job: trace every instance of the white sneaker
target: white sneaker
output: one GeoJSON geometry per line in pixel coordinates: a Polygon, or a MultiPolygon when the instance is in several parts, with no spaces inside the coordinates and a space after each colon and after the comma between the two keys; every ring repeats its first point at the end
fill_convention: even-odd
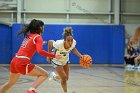
{"type": "Polygon", "coordinates": [[[140,66],[136,66],[136,69],[140,69],[140,66]]]}
{"type": "Polygon", "coordinates": [[[138,66],[138,69],[140,69],[140,66],[138,66]]]}
{"type": "Polygon", "coordinates": [[[59,80],[55,78],[57,76],[55,72],[51,72],[49,77],[49,81],[51,85],[54,81],[59,82],[59,80]]]}
{"type": "Polygon", "coordinates": [[[130,66],[131,69],[135,69],[135,66],[133,65],[130,66]]]}
{"type": "Polygon", "coordinates": [[[137,68],[133,65],[127,65],[125,68],[126,70],[131,71],[135,70],[137,68]]]}
{"type": "Polygon", "coordinates": [[[131,65],[128,64],[125,68],[127,69],[131,68],[131,65]]]}
{"type": "Polygon", "coordinates": [[[139,65],[137,71],[139,71],[140,73],[140,67],[139,65]]]}
{"type": "Polygon", "coordinates": [[[54,79],[55,75],[56,76],[55,72],[51,72],[49,77],[49,81],[54,79]]]}

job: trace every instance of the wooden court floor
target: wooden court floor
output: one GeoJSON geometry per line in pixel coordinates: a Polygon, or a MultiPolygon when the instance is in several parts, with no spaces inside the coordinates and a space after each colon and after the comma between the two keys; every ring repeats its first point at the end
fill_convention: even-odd
{"type": "MultiPolygon", "coordinates": [[[[91,67],[88,69],[84,69],[80,67],[76,66],[70,66],[70,77],[68,83],[68,89],[70,92],[71,93],[140,93],[140,71],[129,71],[124,69],[124,67],[120,66],[95,66],[91,67]]],[[[25,93],[25,90],[28,89],[36,78],[32,77],[25,76],[21,76],[19,80],[16,85],[7,92],[8,93],[25,93]]],[[[54,82],[51,84],[50,84],[47,79],[38,89],[39,93],[63,93],[60,84],[56,82],[54,82]]],[[[6,67],[0,66],[0,85],[1,85],[7,81],[9,77],[9,67],[6,67]]],[[[43,66],[43,68],[49,71],[54,71],[52,67],[48,66],[43,66]]]]}

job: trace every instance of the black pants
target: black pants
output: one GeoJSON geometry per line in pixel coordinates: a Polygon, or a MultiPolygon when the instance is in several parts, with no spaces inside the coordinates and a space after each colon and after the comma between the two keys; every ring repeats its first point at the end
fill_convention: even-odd
{"type": "Polygon", "coordinates": [[[125,56],[124,59],[126,63],[127,64],[134,65],[135,64],[134,59],[137,57],[133,57],[129,58],[125,56]]]}

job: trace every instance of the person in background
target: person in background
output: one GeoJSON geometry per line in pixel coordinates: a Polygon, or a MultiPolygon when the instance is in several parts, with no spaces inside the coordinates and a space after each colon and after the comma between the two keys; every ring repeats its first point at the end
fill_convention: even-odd
{"type": "MultiPolygon", "coordinates": [[[[129,44],[133,45],[134,44],[138,44],[138,40],[140,36],[140,27],[138,27],[135,32],[133,37],[130,39],[129,44]]],[[[140,58],[140,55],[136,57],[135,60],[135,67],[138,68],[136,67],[140,68],[138,66],[140,58]]]]}
{"type": "Polygon", "coordinates": [[[127,53],[124,57],[125,61],[127,65],[130,64],[131,64],[130,60],[131,61],[130,59],[131,57],[134,53],[134,48],[130,45],[128,45],[127,48],[127,53]]]}
{"type": "Polygon", "coordinates": [[[135,68],[138,69],[140,69],[140,51],[139,47],[136,47],[136,50],[135,48],[137,55],[134,60],[135,64],[135,68]]]}
{"type": "Polygon", "coordinates": [[[127,53],[124,57],[125,62],[127,66],[127,68],[133,68],[134,66],[134,54],[135,56],[134,52],[134,48],[130,45],[128,45],[127,48],[127,53]]]}

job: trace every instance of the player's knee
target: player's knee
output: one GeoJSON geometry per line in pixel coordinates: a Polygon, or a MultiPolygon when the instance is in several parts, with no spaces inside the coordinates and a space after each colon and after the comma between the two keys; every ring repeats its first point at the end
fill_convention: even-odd
{"type": "Polygon", "coordinates": [[[10,86],[14,85],[16,82],[12,81],[10,81],[6,83],[8,84],[6,85],[10,86]]]}
{"type": "Polygon", "coordinates": [[[68,77],[67,79],[67,76],[62,76],[61,79],[63,81],[67,81],[68,77]]]}
{"type": "Polygon", "coordinates": [[[41,77],[39,76],[46,78],[48,78],[49,74],[46,72],[44,72],[40,74],[36,77],[41,77]]]}
{"type": "Polygon", "coordinates": [[[41,78],[44,80],[45,80],[49,77],[48,76],[44,74],[45,75],[39,75],[38,78],[40,77],[41,78]]]}
{"type": "Polygon", "coordinates": [[[44,75],[44,79],[45,77],[46,79],[50,76],[49,75],[48,73],[44,73],[43,77],[44,75]]]}
{"type": "Polygon", "coordinates": [[[137,58],[135,58],[134,61],[137,62],[137,58]]]}
{"type": "Polygon", "coordinates": [[[69,79],[68,75],[67,77],[67,81],[69,79]]]}

